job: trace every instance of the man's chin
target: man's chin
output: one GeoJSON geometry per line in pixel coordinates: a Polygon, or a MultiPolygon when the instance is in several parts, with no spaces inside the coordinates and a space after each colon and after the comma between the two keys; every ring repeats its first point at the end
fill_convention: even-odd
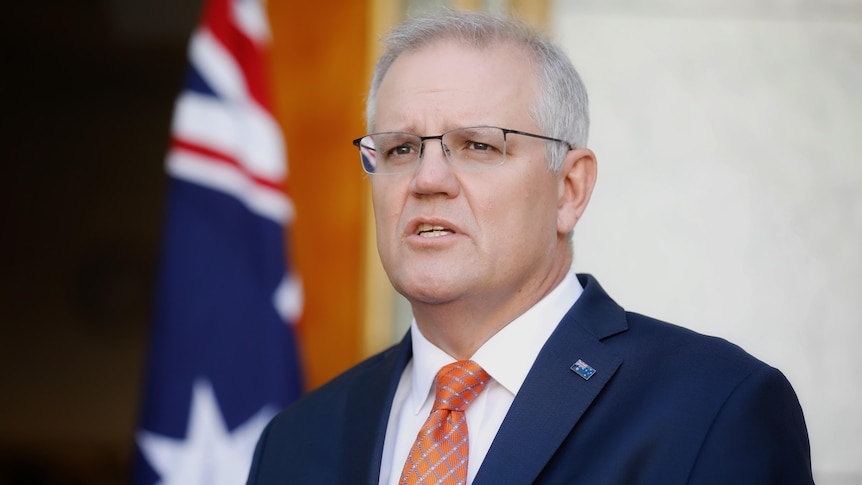
{"type": "Polygon", "coordinates": [[[439,277],[427,276],[420,278],[412,278],[395,285],[397,291],[413,304],[436,305],[442,305],[459,299],[462,294],[454,279],[449,275],[439,277]]]}

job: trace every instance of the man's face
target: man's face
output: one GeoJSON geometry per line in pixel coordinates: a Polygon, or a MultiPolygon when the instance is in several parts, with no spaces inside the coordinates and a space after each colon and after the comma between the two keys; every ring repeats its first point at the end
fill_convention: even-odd
{"type": "MultiPolygon", "coordinates": [[[[415,305],[473,301],[492,307],[511,300],[526,299],[549,283],[545,280],[560,261],[566,237],[558,232],[557,209],[562,177],[546,170],[545,141],[518,135],[508,135],[505,164],[478,171],[453,169],[446,160],[438,140],[426,141],[422,160],[413,172],[371,176],[373,206],[376,220],[378,249],[384,267],[394,287],[415,305]]],[[[539,83],[525,53],[507,44],[480,50],[445,41],[402,56],[390,67],[379,88],[375,132],[399,131],[423,135],[437,135],[456,128],[486,125],[543,134],[528,115],[539,91],[539,83]]]]}

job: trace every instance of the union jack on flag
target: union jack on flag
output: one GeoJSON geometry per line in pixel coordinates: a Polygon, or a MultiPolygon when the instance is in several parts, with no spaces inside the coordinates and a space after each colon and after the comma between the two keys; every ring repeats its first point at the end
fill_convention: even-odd
{"type": "Polygon", "coordinates": [[[176,102],[171,143],[166,164],[171,179],[163,239],[160,274],[136,448],[133,484],[211,485],[245,483],[256,441],[271,416],[301,394],[301,384],[292,325],[301,316],[301,285],[287,264],[284,234],[293,217],[293,207],[282,188],[287,174],[284,141],[273,114],[267,76],[265,48],[270,37],[262,0],[208,0],[201,24],[191,38],[186,86],[176,102]]]}

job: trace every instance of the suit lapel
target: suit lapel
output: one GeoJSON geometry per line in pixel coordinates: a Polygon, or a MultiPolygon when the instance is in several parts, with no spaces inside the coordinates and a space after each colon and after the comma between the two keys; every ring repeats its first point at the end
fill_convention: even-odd
{"type": "Polygon", "coordinates": [[[401,343],[384,353],[380,358],[380,362],[367,366],[364,377],[356,380],[356,384],[349,391],[346,412],[346,422],[351,424],[344,427],[343,458],[343,476],[350,479],[351,483],[375,485],[379,484],[379,474],[382,454],[391,405],[402,373],[412,354],[411,338],[409,331],[401,343]]]}
{"type": "Polygon", "coordinates": [[[595,280],[590,277],[582,277],[584,292],[543,347],[503,422],[475,479],[474,485],[506,483],[517,484],[533,482],[578,421],[620,366],[622,359],[608,349],[599,340],[627,329],[624,311],[607,296],[595,280]],[[570,368],[579,361],[587,366],[576,372],[570,368]],[[590,376],[589,368],[596,371],[590,376]]]}

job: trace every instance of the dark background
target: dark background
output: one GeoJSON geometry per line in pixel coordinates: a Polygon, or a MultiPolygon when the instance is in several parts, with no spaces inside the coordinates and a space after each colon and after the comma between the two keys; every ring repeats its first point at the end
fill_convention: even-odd
{"type": "Polygon", "coordinates": [[[184,81],[187,39],[198,18],[201,0],[32,0],[5,4],[0,31],[2,50],[3,215],[0,323],[0,484],[89,484],[126,483],[128,476],[157,264],[167,178],[163,168],[173,103],[184,81]]]}

